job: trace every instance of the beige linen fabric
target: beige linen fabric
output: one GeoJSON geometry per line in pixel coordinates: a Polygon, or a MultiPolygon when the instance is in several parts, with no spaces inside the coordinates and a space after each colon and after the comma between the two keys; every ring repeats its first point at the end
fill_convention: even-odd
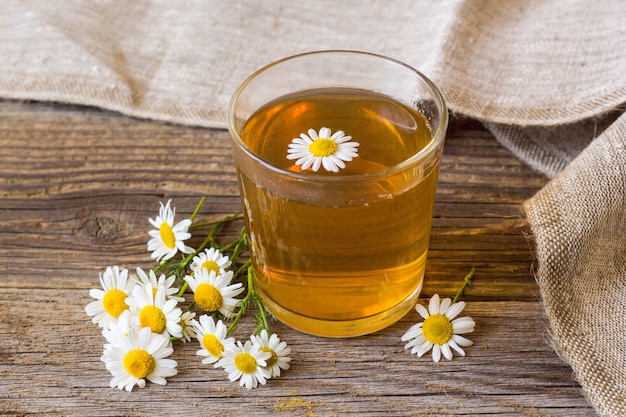
{"type": "Polygon", "coordinates": [[[522,125],[571,123],[609,110],[622,103],[626,94],[626,24],[626,2],[615,0],[508,0],[473,1],[453,0],[323,0],[295,2],[290,0],[122,1],[92,1],[4,0],[0,17],[0,94],[4,97],[66,101],[99,106],[133,115],[214,127],[224,127],[226,106],[236,86],[257,68],[290,54],[319,49],[356,49],[389,55],[422,70],[440,86],[451,109],[485,121],[522,125]]]}
{"type": "MultiPolygon", "coordinates": [[[[485,123],[485,125],[503,145],[507,147],[521,159],[540,172],[551,178],[568,166],[589,144],[592,140],[598,138],[606,128],[616,121],[617,117],[622,114],[624,110],[617,110],[577,122],[551,126],[527,126],[523,127],[509,124],[485,123]]],[[[624,123],[620,120],[618,124],[624,123]]]]}
{"type": "Polygon", "coordinates": [[[601,415],[614,416],[626,415],[626,317],[626,114],[609,128],[563,171],[535,196],[523,205],[537,241],[538,277],[545,306],[557,345],[563,356],[572,366],[590,401],[601,415]]]}
{"type": "Polygon", "coordinates": [[[625,153],[626,119],[622,116],[601,133],[615,118],[601,117],[626,102],[626,1],[620,0],[341,0],[294,1],[290,0],[80,1],[4,0],[0,17],[0,96],[5,98],[47,100],[97,106],[135,116],[208,127],[225,128],[227,103],[236,88],[253,71],[280,58],[302,52],[325,49],[354,49],[383,54],[403,61],[427,74],[441,89],[452,111],[483,120],[501,142],[526,162],[555,180],[524,205],[536,241],[539,283],[558,349],[572,366],[591,403],[602,416],[626,415],[626,306],[625,228],[626,218],[625,153]]]}

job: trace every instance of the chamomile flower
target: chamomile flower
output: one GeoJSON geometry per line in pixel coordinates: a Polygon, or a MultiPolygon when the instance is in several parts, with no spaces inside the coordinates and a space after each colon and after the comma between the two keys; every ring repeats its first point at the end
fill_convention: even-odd
{"type": "Polygon", "coordinates": [[[132,326],[127,329],[123,329],[114,324],[105,335],[109,343],[105,348],[101,359],[113,376],[109,386],[131,391],[135,385],[144,389],[147,380],[162,385],[167,383],[165,378],[177,375],[177,362],[171,359],[165,359],[174,351],[168,337],[151,332],[149,328],[138,329],[132,326]]]}
{"type": "Polygon", "coordinates": [[[145,273],[144,269],[138,268],[136,270],[139,279],[137,282],[144,285],[151,283],[154,295],[159,287],[164,287],[165,291],[166,299],[173,299],[179,302],[185,301],[184,297],[180,297],[176,295],[179,291],[179,288],[172,287],[176,279],[174,275],[166,278],[165,275],[162,275],[157,279],[155,272],[153,270],[149,270],[149,275],[145,273]]]}
{"type": "Polygon", "coordinates": [[[184,279],[194,293],[194,302],[207,313],[212,313],[218,311],[226,317],[230,317],[236,305],[240,300],[233,298],[245,291],[241,283],[237,283],[229,285],[233,277],[234,273],[229,271],[219,275],[213,270],[209,271],[203,268],[195,272],[194,276],[186,275],[184,279]]]}
{"type": "Polygon", "coordinates": [[[125,269],[120,270],[118,266],[106,267],[105,272],[100,274],[100,282],[103,289],[91,289],[89,293],[92,298],[97,299],[85,306],[85,312],[92,317],[92,322],[103,328],[107,328],[112,323],[116,321],[123,312],[128,309],[126,300],[133,287],[133,282],[128,279],[128,271],[125,269]]]}
{"type": "Polygon", "coordinates": [[[170,208],[170,199],[165,206],[161,203],[159,214],[154,221],[150,217],[149,222],[158,230],[151,230],[148,234],[152,237],[148,242],[148,250],[152,252],[151,257],[159,261],[170,259],[179,251],[183,253],[193,253],[193,248],[186,246],[183,242],[192,236],[188,231],[189,227],[192,223],[190,219],[186,219],[174,225],[175,213],[175,208],[170,208]]]}
{"type": "Polygon", "coordinates": [[[402,337],[402,341],[410,341],[405,345],[405,349],[411,348],[411,354],[417,353],[419,357],[432,349],[432,357],[435,362],[439,362],[442,354],[448,360],[452,360],[453,355],[452,349],[460,355],[465,357],[464,347],[472,346],[473,342],[459,335],[474,332],[475,322],[471,317],[456,318],[466,306],[462,300],[453,304],[450,298],[445,298],[440,302],[439,294],[435,294],[430,300],[428,311],[424,306],[417,304],[416,309],[424,321],[413,325],[402,337]]]}
{"type": "Polygon", "coordinates": [[[133,289],[131,294],[126,301],[131,309],[131,325],[143,328],[149,328],[153,333],[162,334],[167,337],[173,336],[178,338],[182,337],[182,329],[179,323],[181,318],[182,313],[181,309],[177,307],[178,302],[174,299],[166,300],[164,287],[158,287],[155,294],[151,283],[145,284],[137,284],[133,289]]]}
{"type": "Polygon", "coordinates": [[[196,332],[193,324],[193,320],[197,313],[190,311],[185,311],[181,316],[180,323],[182,336],[181,339],[185,343],[190,341],[194,337],[196,336],[196,332]]]}
{"type": "MultiPolygon", "coordinates": [[[[108,341],[109,339],[108,335],[113,333],[111,332],[117,331],[125,334],[128,336],[131,326],[130,314],[130,310],[125,310],[120,316],[117,322],[111,324],[110,328],[106,329],[103,329],[103,334],[108,341]],[[115,329],[111,331],[111,327],[115,327],[115,329]]],[[[139,330],[139,328],[136,329],[139,330]]]]}
{"type": "Polygon", "coordinates": [[[322,165],[326,171],[337,172],[346,166],[344,161],[350,161],[359,155],[357,149],[360,143],[354,142],[350,142],[351,136],[346,136],[343,131],[338,131],[333,134],[329,128],[322,127],[318,133],[313,129],[308,130],[308,134],[302,133],[300,137],[294,138],[288,147],[288,152],[287,159],[294,160],[296,165],[301,166],[302,171],[311,168],[316,172],[322,165]]]}
{"type": "Polygon", "coordinates": [[[116,338],[118,337],[117,334],[122,334],[128,337],[131,328],[130,321],[130,310],[125,310],[120,316],[116,322],[110,324],[108,328],[103,329],[102,333],[105,338],[109,343],[104,344],[104,352],[101,358],[102,362],[106,362],[106,357],[115,346],[114,345],[116,338]]]}
{"type": "Polygon", "coordinates": [[[195,272],[199,269],[205,269],[209,271],[213,270],[218,275],[224,273],[227,268],[231,266],[232,263],[228,256],[222,255],[216,248],[208,248],[194,257],[190,266],[191,270],[195,272]]]}
{"type": "Polygon", "coordinates": [[[273,334],[268,338],[268,333],[264,328],[259,335],[252,335],[251,338],[252,343],[260,345],[260,351],[268,352],[271,356],[266,361],[266,369],[269,373],[269,377],[275,377],[280,376],[281,370],[289,370],[291,358],[288,356],[291,352],[291,348],[287,347],[287,342],[281,342],[279,337],[275,334],[273,334]]]}
{"type": "Polygon", "coordinates": [[[208,315],[203,315],[199,317],[199,323],[196,319],[192,320],[192,324],[195,330],[195,334],[202,347],[196,354],[205,358],[202,361],[203,364],[211,364],[217,362],[222,358],[224,350],[234,348],[235,344],[235,339],[231,337],[227,339],[227,328],[220,320],[216,323],[212,317],[208,315]]]}
{"type": "Polygon", "coordinates": [[[223,367],[227,373],[230,381],[240,380],[239,385],[244,386],[248,389],[256,388],[258,383],[265,385],[266,379],[270,378],[270,374],[266,367],[267,361],[272,355],[268,352],[262,351],[260,345],[254,344],[249,340],[242,344],[239,340],[236,346],[224,351],[224,356],[216,365],[216,367],[223,367]]]}

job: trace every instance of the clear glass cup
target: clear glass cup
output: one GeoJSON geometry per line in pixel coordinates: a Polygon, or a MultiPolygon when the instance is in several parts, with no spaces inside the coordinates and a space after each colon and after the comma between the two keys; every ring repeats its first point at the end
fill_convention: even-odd
{"type": "Polygon", "coordinates": [[[303,332],[321,336],[348,337],[375,332],[397,321],[414,306],[422,286],[431,226],[437,178],[448,119],[446,104],[436,86],[418,71],[396,60],[369,53],[353,51],[318,51],[285,58],[255,72],[235,91],[229,106],[228,121],[257,291],[270,311],[284,323],[303,332]]]}

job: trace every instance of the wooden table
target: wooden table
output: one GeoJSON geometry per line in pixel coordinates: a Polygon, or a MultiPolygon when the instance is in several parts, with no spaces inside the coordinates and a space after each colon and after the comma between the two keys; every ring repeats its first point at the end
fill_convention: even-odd
{"type": "MultiPolygon", "coordinates": [[[[464,314],[475,318],[477,330],[468,337],[476,344],[466,349],[467,356],[437,363],[405,352],[400,337],[419,317],[414,311],[390,328],[369,336],[349,339],[324,339],[301,334],[277,323],[272,327],[292,348],[292,369],[260,388],[250,391],[228,381],[225,372],[200,363],[197,342],[177,343],[173,356],[180,372],[163,387],[153,384],[129,393],[108,387],[111,377],[101,360],[103,337],[84,312],[90,289],[98,287],[98,274],[111,265],[148,268],[153,266],[146,248],[150,217],[156,217],[159,201],[173,200],[179,219],[189,216],[202,195],[208,197],[200,215],[217,218],[241,210],[227,132],[140,120],[105,111],[77,106],[0,101],[0,364],[0,414],[9,415],[136,416],[142,415],[257,416],[432,416],[459,415],[594,416],[570,368],[555,353],[533,273],[532,241],[520,205],[549,181],[518,160],[476,122],[452,118],[443,158],[422,304],[434,293],[453,297],[470,267],[477,267],[474,282],[464,295],[467,306],[464,314]]],[[[245,336],[249,320],[242,324],[236,334],[245,336]]],[[[237,227],[226,229],[224,239],[234,236],[237,227]]]]}

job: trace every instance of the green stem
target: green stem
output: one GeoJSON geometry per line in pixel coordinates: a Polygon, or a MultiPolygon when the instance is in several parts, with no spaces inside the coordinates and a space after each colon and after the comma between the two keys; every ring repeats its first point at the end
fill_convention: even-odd
{"type": "Polygon", "coordinates": [[[246,230],[245,226],[240,229],[239,236],[240,236],[234,249],[233,250],[231,258],[233,259],[233,262],[238,259],[241,255],[248,247],[248,243],[246,230]]]}
{"type": "Polygon", "coordinates": [[[192,257],[195,256],[205,249],[206,247],[210,245],[212,246],[216,245],[215,236],[217,233],[219,228],[218,226],[214,226],[204,240],[201,245],[197,248],[192,257]]]}
{"type": "Polygon", "coordinates": [[[270,336],[269,325],[267,320],[266,311],[262,301],[256,292],[254,297],[255,303],[258,309],[257,318],[257,325],[260,326],[260,330],[265,329],[270,336]]]}
{"type": "Polygon", "coordinates": [[[196,256],[208,246],[217,246],[215,238],[221,227],[226,221],[226,220],[219,222],[215,222],[214,225],[200,246],[192,253],[183,259],[179,266],[179,268],[181,271],[187,268],[189,264],[193,259],[196,256]]]}
{"type": "Polygon", "coordinates": [[[258,310],[256,317],[257,321],[256,332],[260,333],[264,328],[268,334],[270,334],[268,320],[267,322],[266,310],[262,300],[256,291],[254,287],[254,282],[253,280],[254,274],[251,267],[249,267],[248,282],[248,291],[252,293],[255,304],[258,310]]]}
{"type": "Polygon", "coordinates": [[[460,297],[461,297],[467,286],[469,286],[474,275],[475,271],[475,267],[473,266],[470,272],[465,276],[463,285],[461,287],[454,298],[452,302],[452,303],[456,303],[460,297]]]}
{"type": "Polygon", "coordinates": [[[243,251],[247,246],[247,239],[246,230],[245,226],[240,229],[239,234],[239,238],[224,246],[221,249],[222,252],[230,250],[232,247],[233,255],[234,256],[238,257],[243,251]]]}
{"type": "Polygon", "coordinates": [[[197,223],[190,225],[189,230],[205,227],[217,225],[221,225],[237,220],[243,219],[243,214],[241,213],[235,213],[237,214],[230,215],[224,218],[218,220],[212,221],[207,222],[197,223]]]}
{"type": "Polygon", "coordinates": [[[191,221],[193,221],[197,215],[203,204],[206,199],[206,197],[202,197],[201,199],[194,210],[190,218],[191,221]]]}
{"type": "Polygon", "coordinates": [[[183,283],[177,295],[178,297],[182,297],[184,294],[186,290],[188,285],[187,281],[183,281],[183,283]]]}
{"type": "Polygon", "coordinates": [[[236,329],[238,322],[244,314],[251,299],[253,299],[255,295],[254,289],[252,285],[252,269],[250,266],[248,269],[248,287],[246,295],[237,305],[239,309],[236,314],[227,330],[227,337],[236,329]]]}
{"type": "Polygon", "coordinates": [[[232,279],[235,279],[240,276],[243,272],[245,270],[251,267],[251,260],[249,259],[247,260],[238,268],[234,274],[234,278],[232,279]]]}
{"type": "MultiPolygon", "coordinates": [[[[213,225],[210,231],[201,245],[196,249],[194,253],[188,256],[183,263],[183,266],[186,267],[191,260],[195,256],[203,250],[210,245],[214,247],[218,247],[215,237],[223,226],[228,223],[239,218],[238,215],[228,216],[218,221],[206,223],[206,225],[213,225]]],[[[232,242],[231,244],[227,245],[220,249],[220,252],[227,250],[232,246],[232,242]]],[[[241,239],[239,239],[234,242],[237,242],[241,239]]]]}

